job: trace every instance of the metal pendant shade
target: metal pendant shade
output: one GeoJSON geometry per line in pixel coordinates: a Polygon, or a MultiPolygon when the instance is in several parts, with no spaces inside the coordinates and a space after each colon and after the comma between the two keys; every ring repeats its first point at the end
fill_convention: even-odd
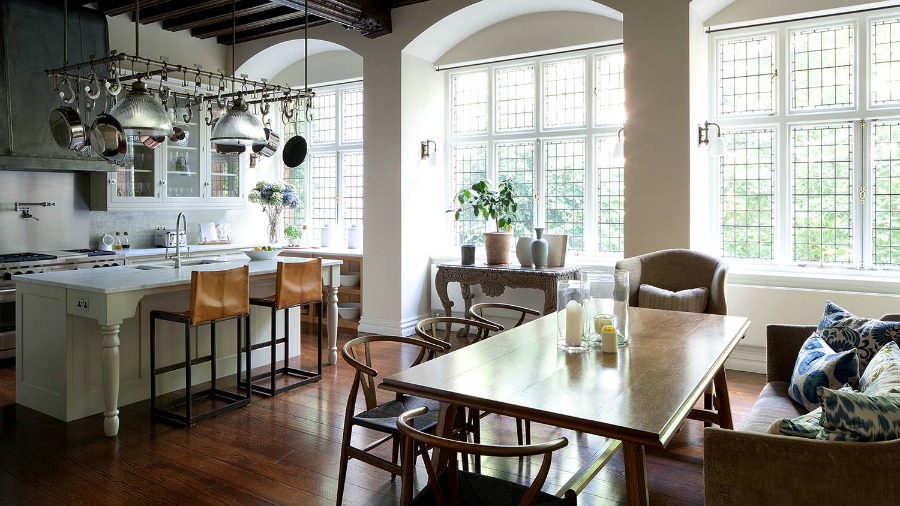
{"type": "Polygon", "coordinates": [[[128,94],[111,109],[110,114],[118,120],[127,136],[157,136],[170,135],[173,131],[173,126],[166,112],[160,102],[150,94],[146,86],[141,80],[134,82],[128,94]]]}
{"type": "Polygon", "coordinates": [[[248,146],[267,143],[263,125],[259,119],[249,112],[242,99],[238,98],[234,100],[227,112],[215,124],[212,131],[210,141],[218,145],[227,146],[248,146]]]}

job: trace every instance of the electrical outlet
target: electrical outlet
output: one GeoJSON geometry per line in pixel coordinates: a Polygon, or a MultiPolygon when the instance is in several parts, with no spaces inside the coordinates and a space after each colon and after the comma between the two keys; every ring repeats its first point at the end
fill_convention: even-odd
{"type": "Polygon", "coordinates": [[[76,305],[76,309],[82,310],[86,311],[89,310],[89,298],[87,297],[81,296],[77,298],[76,305]]]}

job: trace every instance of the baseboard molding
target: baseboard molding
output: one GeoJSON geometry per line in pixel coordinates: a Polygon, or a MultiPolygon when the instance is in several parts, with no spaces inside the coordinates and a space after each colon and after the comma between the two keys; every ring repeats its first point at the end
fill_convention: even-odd
{"type": "Polygon", "coordinates": [[[367,317],[363,314],[358,328],[358,332],[375,334],[393,336],[409,336],[415,334],[415,326],[420,320],[430,317],[429,313],[420,316],[406,319],[399,322],[395,320],[378,318],[367,317]]]}
{"type": "Polygon", "coordinates": [[[738,345],[726,362],[725,369],[765,374],[766,372],[766,351],[765,347],[738,345]]]}

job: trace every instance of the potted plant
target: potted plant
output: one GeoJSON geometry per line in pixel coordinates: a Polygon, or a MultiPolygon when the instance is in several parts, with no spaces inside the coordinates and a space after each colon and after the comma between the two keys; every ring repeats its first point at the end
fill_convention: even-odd
{"type": "Polygon", "coordinates": [[[284,227],[284,234],[287,239],[290,246],[295,246],[299,245],[299,242],[302,237],[302,232],[299,228],[294,225],[288,225],[284,227]]]}
{"type": "Polygon", "coordinates": [[[513,182],[509,179],[502,179],[496,190],[491,188],[490,182],[483,179],[468,187],[461,190],[457,193],[455,199],[459,206],[455,211],[455,219],[459,220],[462,213],[468,208],[475,217],[481,216],[486,220],[494,220],[496,232],[484,232],[487,262],[489,265],[508,264],[513,237],[510,231],[512,221],[516,218],[517,206],[513,192],[513,182]]]}

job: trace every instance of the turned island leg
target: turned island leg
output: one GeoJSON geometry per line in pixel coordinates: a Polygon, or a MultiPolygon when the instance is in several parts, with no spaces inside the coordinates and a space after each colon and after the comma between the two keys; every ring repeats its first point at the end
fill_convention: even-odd
{"type": "Polygon", "coordinates": [[[336,363],[338,354],[337,347],[338,315],[338,287],[329,287],[327,291],[327,315],[328,313],[327,326],[328,364],[332,365],[336,363]]]}
{"type": "Polygon", "coordinates": [[[106,436],[116,436],[119,429],[119,419],[118,400],[120,376],[119,335],[119,325],[101,325],[102,343],[102,375],[104,398],[104,431],[106,436]]]}

